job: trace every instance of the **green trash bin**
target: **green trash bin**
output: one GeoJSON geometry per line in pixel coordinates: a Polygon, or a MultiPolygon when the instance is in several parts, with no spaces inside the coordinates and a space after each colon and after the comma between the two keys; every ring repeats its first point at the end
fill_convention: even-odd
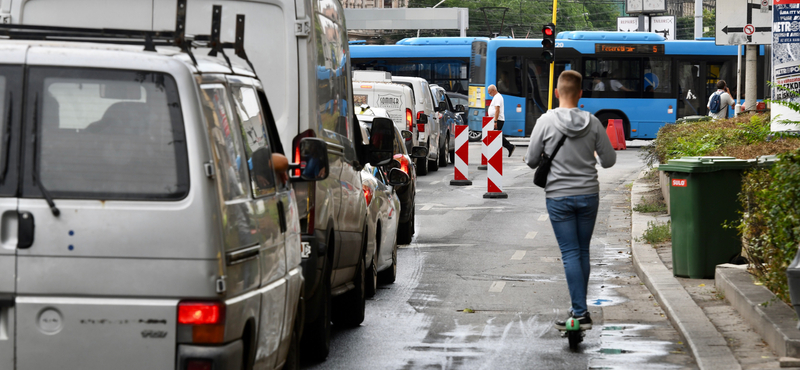
{"type": "Polygon", "coordinates": [[[753,166],[753,162],[729,157],[683,157],[659,166],[658,170],[667,172],[669,176],[673,267],[673,274],[680,277],[699,278],[714,278],[716,265],[731,262],[740,256],[742,248],[740,238],[736,229],[722,226],[729,224],[740,218],[741,207],[737,197],[741,187],[741,172],[753,166]]]}

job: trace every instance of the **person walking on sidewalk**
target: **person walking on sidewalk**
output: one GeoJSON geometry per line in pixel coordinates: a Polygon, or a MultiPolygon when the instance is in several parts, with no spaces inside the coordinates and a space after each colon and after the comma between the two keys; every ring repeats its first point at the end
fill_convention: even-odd
{"type": "MultiPolygon", "coordinates": [[[[497,90],[496,85],[490,84],[487,89],[490,96],[492,96],[492,100],[488,110],[488,115],[494,118],[494,130],[502,130],[504,123],[504,104],[503,97],[497,90]]],[[[511,144],[503,134],[502,141],[502,146],[508,150],[508,156],[510,157],[517,146],[511,144]]]]}
{"type": "MultiPolygon", "coordinates": [[[[600,121],[591,113],[578,109],[577,104],[582,95],[582,77],[578,72],[569,70],[560,73],[555,94],[559,101],[559,107],[548,111],[538,119],[533,131],[525,160],[529,167],[534,168],[539,166],[542,154],[551,155],[562,138],[566,137],[552,161],[545,189],[547,210],[561,253],[571,300],[570,316],[578,319],[581,328],[590,329],[592,322],[588,310],[586,297],[590,273],[590,244],[599,206],[599,184],[596,166],[598,160],[603,169],[615,165],[616,154],[600,121]]],[[[555,327],[564,331],[567,324],[566,319],[556,321],[555,327]]]]}
{"type": "Polygon", "coordinates": [[[735,105],[735,102],[731,96],[730,92],[724,80],[720,80],[716,83],[717,91],[711,94],[707,107],[710,110],[708,115],[715,119],[725,119],[728,115],[728,108],[735,105]]]}

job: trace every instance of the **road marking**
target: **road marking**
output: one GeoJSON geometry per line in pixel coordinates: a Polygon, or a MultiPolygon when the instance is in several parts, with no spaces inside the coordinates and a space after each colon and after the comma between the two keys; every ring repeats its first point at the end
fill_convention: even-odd
{"type": "Polygon", "coordinates": [[[511,256],[511,260],[522,260],[526,253],[526,251],[522,250],[516,250],[512,257],[511,256]]]}
{"type": "Polygon", "coordinates": [[[489,292],[496,293],[501,293],[503,289],[506,283],[507,282],[501,281],[497,281],[493,282],[489,289],[489,292]]]}
{"type": "Polygon", "coordinates": [[[560,258],[558,257],[540,257],[541,261],[544,262],[551,263],[560,262],[560,258]]]}
{"type": "Polygon", "coordinates": [[[421,209],[421,211],[427,211],[433,208],[435,206],[432,204],[428,204],[424,206],[421,209]]]}
{"type": "Polygon", "coordinates": [[[439,183],[441,183],[441,181],[434,181],[429,184],[434,185],[435,185],[439,183]]]}
{"type": "Polygon", "coordinates": [[[534,239],[538,233],[539,232],[533,231],[526,234],[525,239],[534,239]]]}
{"type": "Polygon", "coordinates": [[[539,216],[538,221],[547,221],[549,219],[549,215],[548,214],[544,214],[539,216]]]}
{"type": "Polygon", "coordinates": [[[456,207],[452,209],[455,210],[479,210],[498,209],[504,209],[507,207],[482,207],[478,206],[472,207],[473,206],[469,206],[465,207],[456,207]]]}

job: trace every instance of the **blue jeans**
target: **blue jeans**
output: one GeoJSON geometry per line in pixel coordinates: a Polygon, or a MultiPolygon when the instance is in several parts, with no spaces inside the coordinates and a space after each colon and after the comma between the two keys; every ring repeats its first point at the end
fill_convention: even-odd
{"type": "Polygon", "coordinates": [[[590,273],[590,243],[599,207],[599,193],[586,195],[570,196],[546,199],[546,204],[552,226],[560,248],[572,305],[571,310],[575,316],[583,316],[587,311],[587,291],[590,273]]]}

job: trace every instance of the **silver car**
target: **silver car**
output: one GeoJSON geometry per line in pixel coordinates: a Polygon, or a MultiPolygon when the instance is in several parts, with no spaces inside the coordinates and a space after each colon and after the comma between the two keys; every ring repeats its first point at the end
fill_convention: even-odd
{"type": "MultiPolygon", "coordinates": [[[[105,44],[52,41],[0,41],[0,124],[7,135],[1,151],[0,213],[3,238],[0,247],[0,369],[96,369],[277,368],[298,361],[298,313],[302,286],[300,228],[295,198],[287,176],[290,168],[298,170],[298,180],[321,180],[328,172],[327,155],[301,157],[306,166],[290,165],[282,153],[277,131],[262,84],[251,71],[212,57],[191,56],[175,48],[105,44]]],[[[300,143],[303,153],[327,153],[326,144],[312,137],[300,143]]],[[[54,30],[25,28],[19,36],[48,37],[54,30]]],[[[59,30],[60,37],[82,38],[88,33],[59,30]]],[[[164,41],[151,33],[147,38],[164,41]]]]}

